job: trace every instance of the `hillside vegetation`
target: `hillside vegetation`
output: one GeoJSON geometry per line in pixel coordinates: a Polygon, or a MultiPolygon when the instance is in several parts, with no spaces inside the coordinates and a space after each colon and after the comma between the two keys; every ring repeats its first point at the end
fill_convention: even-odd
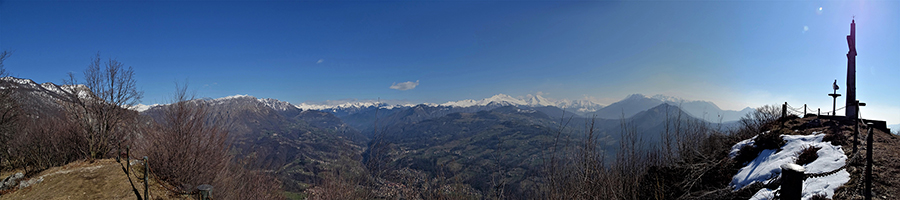
{"type": "MultiPolygon", "coordinates": [[[[166,183],[170,195],[196,194],[198,185],[209,184],[219,189],[218,197],[226,199],[263,199],[282,198],[281,185],[272,174],[260,169],[247,167],[243,163],[252,161],[231,153],[231,139],[223,121],[216,121],[214,116],[208,115],[207,105],[193,103],[192,98],[186,95],[186,86],[178,89],[172,99],[173,109],[164,109],[159,118],[152,118],[129,109],[135,107],[142,96],[133,77],[134,70],[113,59],[104,60],[97,55],[83,72],[83,78],[79,80],[74,73],[70,73],[65,85],[50,83],[37,84],[31,80],[9,77],[3,69],[2,62],[9,54],[5,51],[0,58],[0,105],[2,116],[0,135],[0,171],[21,170],[27,180],[34,179],[45,170],[77,161],[91,163],[120,156],[119,152],[128,151],[149,157],[153,177],[166,183]]],[[[88,188],[83,194],[102,190],[88,188]]],[[[109,173],[97,177],[115,177],[109,173]]],[[[137,179],[134,174],[123,177],[130,178],[137,179]]],[[[109,183],[118,183],[115,179],[109,183]]],[[[96,187],[106,187],[101,184],[96,187]]]]}

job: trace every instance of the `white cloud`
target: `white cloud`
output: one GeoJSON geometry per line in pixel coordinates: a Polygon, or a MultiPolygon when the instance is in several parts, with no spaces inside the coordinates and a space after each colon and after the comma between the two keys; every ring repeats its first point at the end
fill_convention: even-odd
{"type": "Polygon", "coordinates": [[[390,88],[390,89],[403,90],[407,90],[414,89],[418,84],[419,86],[419,80],[415,81],[417,82],[408,81],[406,82],[396,83],[396,82],[391,85],[390,88]]]}
{"type": "Polygon", "coordinates": [[[803,29],[803,33],[807,32],[809,29],[809,27],[808,26],[804,26],[803,29]]]}
{"type": "Polygon", "coordinates": [[[324,61],[324,59],[320,59],[315,63],[318,64],[325,62],[324,61]]]}

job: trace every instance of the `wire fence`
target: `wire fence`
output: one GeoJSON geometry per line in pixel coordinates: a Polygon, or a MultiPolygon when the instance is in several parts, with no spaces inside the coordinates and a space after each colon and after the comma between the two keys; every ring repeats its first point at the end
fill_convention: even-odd
{"type": "Polygon", "coordinates": [[[789,104],[785,102],[788,114],[792,114],[800,116],[805,115],[811,113],[815,113],[819,115],[832,115],[836,114],[837,111],[840,111],[846,108],[846,106],[841,107],[833,110],[833,111],[820,112],[821,108],[812,109],[807,106],[794,107],[789,104]]]}

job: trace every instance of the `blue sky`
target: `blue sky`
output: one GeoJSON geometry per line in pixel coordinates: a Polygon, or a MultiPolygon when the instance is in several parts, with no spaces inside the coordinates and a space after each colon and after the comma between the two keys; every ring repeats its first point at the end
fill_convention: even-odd
{"type": "Polygon", "coordinates": [[[892,125],[900,121],[900,96],[897,91],[900,70],[900,1],[530,1],[526,2],[464,1],[412,2],[402,1],[309,1],[301,2],[237,1],[41,2],[0,1],[0,49],[14,51],[4,66],[15,76],[58,84],[68,72],[80,73],[98,51],[103,58],[113,58],[135,68],[138,84],[145,92],[144,104],[165,103],[179,82],[187,81],[199,96],[215,98],[239,94],[278,99],[294,103],[344,99],[393,99],[419,103],[485,98],[500,93],[518,96],[541,92],[546,97],[560,99],[592,99],[609,104],[633,93],[660,94],[713,102],[728,110],[787,102],[791,105],[830,108],[831,84],[836,78],[844,91],[847,45],[845,39],[853,16],[857,21],[858,98],[870,105],[860,111],[864,117],[888,120],[892,125]],[[413,88],[391,86],[410,81],[418,84],[413,88]]]}

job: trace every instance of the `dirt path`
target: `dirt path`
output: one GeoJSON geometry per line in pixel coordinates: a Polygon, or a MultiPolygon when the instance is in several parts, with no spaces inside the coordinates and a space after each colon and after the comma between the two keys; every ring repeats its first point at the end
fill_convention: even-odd
{"type": "MultiPolygon", "coordinates": [[[[56,167],[46,170],[35,176],[31,179],[44,179],[41,182],[29,187],[0,196],[1,200],[32,199],[45,199],[49,200],[62,199],[137,199],[120,165],[114,159],[106,159],[102,160],[96,160],[93,164],[86,161],[75,162],[61,167],[56,167]]],[[[174,199],[171,197],[167,197],[168,192],[153,181],[151,179],[151,199],[174,199]]],[[[132,177],[135,182],[135,186],[141,188],[139,191],[143,194],[143,182],[136,180],[132,177]]]]}

